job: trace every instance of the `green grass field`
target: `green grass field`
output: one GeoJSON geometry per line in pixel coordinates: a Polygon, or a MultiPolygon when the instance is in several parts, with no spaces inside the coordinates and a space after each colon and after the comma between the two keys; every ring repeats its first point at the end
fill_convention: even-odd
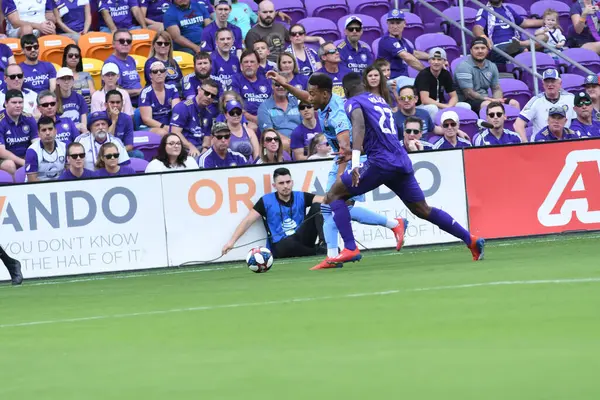
{"type": "Polygon", "coordinates": [[[277,262],[267,274],[255,274],[238,264],[27,282],[21,287],[0,286],[0,399],[358,399],[595,399],[600,399],[600,234],[587,234],[488,243],[485,262],[472,262],[468,250],[461,245],[407,249],[400,253],[381,251],[364,253],[364,260],[338,270],[308,271],[318,258],[277,262]]]}

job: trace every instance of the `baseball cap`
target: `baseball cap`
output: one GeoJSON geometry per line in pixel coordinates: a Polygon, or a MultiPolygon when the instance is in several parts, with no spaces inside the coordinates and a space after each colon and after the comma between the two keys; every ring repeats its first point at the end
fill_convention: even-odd
{"type": "Polygon", "coordinates": [[[57,79],[67,76],[73,77],[74,75],[71,69],[66,67],[63,67],[59,69],[56,76],[57,79]]]}
{"type": "Polygon", "coordinates": [[[436,58],[440,58],[446,60],[447,60],[447,56],[445,50],[439,47],[435,47],[429,50],[429,59],[436,58]]]}
{"type": "Polygon", "coordinates": [[[576,107],[580,107],[582,102],[588,101],[586,102],[591,102],[591,97],[585,92],[580,92],[578,93],[577,93],[574,100],[574,104],[576,107]]]}
{"type": "Polygon", "coordinates": [[[548,79],[560,79],[560,77],[559,72],[555,69],[548,69],[544,71],[542,76],[543,80],[548,79]]]}
{"type": "Polygon", "coordinates": [[[219,132],[223,132],[225,131],[230,132],[230,128],[228,127],[227,123],[221,122],[217,122],[215,123],[214,123],[211,130],[211,134],[214,135],[219,132]]]}
{"type": "Polygon", "coordinates": [[[398,9],[393,9],[389,11],[387,15],[387,20],[392,20],[396,19],[403,20],[405,19],[405,16],[403,11],[398,9]]]}
{"type": "Polygon", "coordinates": [[[593,74],[589,74],[591,75],[587,75],[584,82],[584,85],[597,85],[599,84],[599,80],[597,75],[593,74]]]}
{"type": "Polygon", "coordinates": [[[476,45],[482,44],[488,47],[488,41],[483,37],[476,37],[471,41],[470,48],[472,48],[476,45]]]}
{"type": "Polygon", "coordinates": [[[559,115],[566,118],[566,113],[563,107],[557,106],[553,107],[551,107],[548,112],[548,115],[551,116],[555,115],[559,115]]]}
{"type": "Polygon", "coordinates": [[[20,90],[16,89],[11,89],[6,92],[5,98],[5,102],[8,102],[10,99],[19,97],[19,98],[23,99],[24,98],[23,94],[20,90]]]}
{"type": "Polygon", "coordinates": [[[440,120],[442,123],[447,120],[451,120],[457,123],[459,123],[459,118],[458,114],[454,111],[446,111],[441,115],[441,119],[440,120]]]}
{"type": "Polygon", "coordinates": [[[87,126],[88,130],[91,130],[91,127],[94,122],[101,120],[103,120],[107,122],[110,127],[111,123],[111,119],[108,116],[108,115],[106,111],[97,111],[92,113],[91,113],[88,119],[87,126]]]}
{"type": "Polygon", "coordinates": [[[226,111],[229,112],[235,109],[239,109],[242,110],[242,106],[241,105],[238,101],[234,100],[231,100],[226,103],[226,111]]]}
{"type": "Polygon", "coordinates": [[[103,65],[101,72],[102,75],[105,75],[109,73],[114,73],[118,75],[120,73],[119,70],[118,66],[114,63],[107,63],[103,65]]]}
{"type": "Polygon", "coordinates": [[[357,16],[352,15],[354,16],[349,16],[345,21],[344,27],[348,27],[349,24],[353,22],[357,22],[362,26],[363,23],[361,19],[357,16]]]}

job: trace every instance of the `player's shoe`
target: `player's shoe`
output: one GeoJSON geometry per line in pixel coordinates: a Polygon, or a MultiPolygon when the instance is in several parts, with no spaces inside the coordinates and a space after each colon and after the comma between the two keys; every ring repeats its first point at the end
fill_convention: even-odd
{"type": "Polygon", "coordinates": [[[330,263],[331,258],[327,256],[323,261],[311,268],[309,269],[312,270],[328,269],[335,268],[342,268],[344,264],[340,262],[336,263],[330,263]]]}
{"type": "Polygon", "coordinates": [[[471,251],[473,258],[474,261],[479,261],[484,259],[484,255],[485,239],[481,238],[478,238],[472,235],[471,238],[471,246],[468,247],[471,251]]]}
{"type": "Polygon", "coordinates": [[[6,264],[6,267],[10,275],[11,279],[12,285],[21,285],[23,278],[21,271],[21,263],[17,260],[13,260],[6,264]]]}
{"type": "Polygon", "coordinates": [[[408,220],[405,218],[395,218],[398,222],[398,226],[394,228],[391,229],[394,233],[397,244],[396,245],[396,251],[400,251],[403,245],[404,241],[405,234],[408,224],[408,220]]]}
{"type": "Polygon", "coordinates": [[[359,261],[362,257],[362,256],[358,247],[354,250],[350,250],[346,248],[343,249],[338,256],[326,259],[327,263],[333,264],[359,261]]]}

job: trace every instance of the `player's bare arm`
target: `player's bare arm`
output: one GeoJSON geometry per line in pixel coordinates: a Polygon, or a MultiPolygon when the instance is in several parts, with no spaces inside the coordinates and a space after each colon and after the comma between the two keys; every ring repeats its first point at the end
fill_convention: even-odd
{"type": "Polygon", "coordinates": [[[278,72],[271,70],[266,73],[266,77],[278,83],[290,93],[301,101],[304,102],[309,103],[310,98],[310,94],[306,91],[298,88],[290,84],[289,83],[286,78],[282,77],[278,72]]]}
{"type": "Polygon", "coordinates": [[[360,156],[362,151],[365,131],[365,125],[364,116],[361,108],[355,108],[351,114],[351,122],[353,129],[352,158],[352,182],[353,186],[357,186],[359,182],[359,174],[360,156]]]}

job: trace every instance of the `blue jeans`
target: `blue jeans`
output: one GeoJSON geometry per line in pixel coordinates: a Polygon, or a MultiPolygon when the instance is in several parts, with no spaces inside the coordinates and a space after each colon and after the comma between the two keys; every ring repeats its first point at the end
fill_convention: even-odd
{"type": "Polygon", "coordinates": [[[141,150],[135,149],[134,149],[130,151],[129,150],[128,154],[130,158],[133,158],[144,159],[144,154],[141,150]]]}

